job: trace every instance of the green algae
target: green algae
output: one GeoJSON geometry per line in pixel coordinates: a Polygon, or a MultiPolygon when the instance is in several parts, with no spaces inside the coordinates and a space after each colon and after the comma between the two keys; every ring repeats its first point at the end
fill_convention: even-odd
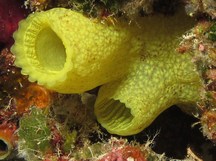
{"type": "Polygon", "coordinates": [[[18,149],[19,153],[29,160],[33,160],[41,155],[40,153],[44,154],[50,150],[51,146],[50,142],[51,138],[51,131],[48,125],[47,124],[47,119],[48,121],[47,115],[44,114],[43,110],[34,107],[29,114],[24,115],[20,120],[20,126],[18,132],[19,139],[18,142],[18,149]],[[39,156],[34,156],[37,155],[39,156]]]}

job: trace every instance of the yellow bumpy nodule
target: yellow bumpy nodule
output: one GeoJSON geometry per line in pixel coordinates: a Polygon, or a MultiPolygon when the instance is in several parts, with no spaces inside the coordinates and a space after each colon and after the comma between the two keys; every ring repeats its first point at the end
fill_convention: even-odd
{"type": "Polygon", "coordinates": [[[30,81],[36,81],[40,84],[50,89],[63,93],[80,93],[121,77],[126,73],[129,65],[132,58],[138,54],[141,48],[140,42],[126,30],[120,27],[109,26],[108,24],[103,24],[97,21],[87,18],[81,14],[64,8],[55,8],[48,11],[30,14],[27,19],[20,22],[18,30],[14,35],[15,43],[11,50],[15,54],[16,58],[15,64],[22,69],[21,74],[28,75],[30,81]]]}

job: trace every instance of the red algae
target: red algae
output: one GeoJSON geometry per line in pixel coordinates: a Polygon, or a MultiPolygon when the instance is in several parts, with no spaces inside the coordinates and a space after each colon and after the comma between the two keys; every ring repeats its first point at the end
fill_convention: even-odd
{"type": "Polygon", "coordinates": [[[202,128],[204,135],[208,136],[206,137],[208,138],[212,141],[214,142],[212,143],[216,143],[216,111],[207,111],[203,113],[201,118],[202,128]]]}
{"type": "Polygon", "coordinates": [[[143,161],[147,161],[147,159],[144,154],[144,152],[142,152],[140,148],[133,146],[128,145],[121,148],[117,149],[112,149],[112,151],[106,155],[101,159],[98,161],[126,161],[130,160],[143,161]]]}
{"type": "Polygon", "coordinates": [[[0,0],[0,39],[0,43],[2,43],[9,47],[13,44],[13,40],[12,35],[14,31],[18,28],[18,22],[23,19],[28,15],[28,11],[25,9],[23,5],[24,1],[22,0],[0,0]]]}
{"type": "Polygon", "coordinates": [[[11,99],[15,100],[15,104],[17,112],[21,114],[28,111],[31,106],[35,106],[39,108],[45,108],[49,106],[51,104],[52,100],[52,96],[53,92],[50,91],[41,86],[36,84],[37,83],[30,83],[27,78],[26,76],[21,75],[20,71],[21,70],[13,65],[15,57],[14,56],[9,50],[9,49],[6,48],[1,51],[0,56],[0,90],[1,88],[0,96],[1,100],[0,101],[1,104],[7,105],[10,99],[11,99]]]}
{"type": "Polygon", "coordinates": [[[8,96],[11,97],[11,98],[16,95],[19,95],[19,91],[21,90],[29,84],[29,82],[27,79],[27,77],[21,75],[20,71],[21,70],[13,65],[15,59],[14,55],[10,52],[8,48],[4,48],[0,53],[0,82],[1,96],[3,92],[7,96],[4,96],[6,97],[0,96],[1,98],[0,103],[2,104],[6,104],[8,101],[9,100],[5,98],[8,96]]]}

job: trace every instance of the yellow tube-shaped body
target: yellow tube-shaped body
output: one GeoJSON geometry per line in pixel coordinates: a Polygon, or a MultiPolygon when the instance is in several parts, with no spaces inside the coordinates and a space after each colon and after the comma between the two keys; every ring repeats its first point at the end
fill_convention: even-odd
{"type": "Polygon", "coordinates": [[[192,61],[192,56],[188,54],[178,54],[175,50],[179,42],[177,38],[181,36],[191,24],[190,19],[186,17],[181,13],[179,13],[172,17],[154,16],[143,18],[140,23],[143,33],[140,33],[145,43],[145,48],[142,55],[140,55],[140,59],[137,59],[130,68],[129,74],[120,80],[112,82],[102,86],[99,91],[99,94],[95,106],[95,113],[99,122],[111,133],[121,135],[130,135],[138,133],[148,126],[162,111],[175,104],[180,105],[195,105],[197,101],[201,98],[200,96],[202,85],[199,75],[196,71],[195,65],[192,61]]]}
{"type": "Polygon", "coordinates": [[[31,14],[27,19],[20,22],[18,31],[16,31],[14,35],[15,43],[11,50],[15,54],[16,58],[15,64],[22,69],[22,74],[28,75],[30,81],[36,81],[40,84],[50,89],[63,93],[80,93],[115,79],[122,77],[127,71],[131,58],[138,54],[141,48],[141,43],[125,29],[111,25],[103,24],[98,21],[87,18],[81,14],[64,8],[55,8],[47,11],[31,14]]]}
{"type": "Polygon", "coordinates": [[[200,99],[200,90],[201,90],[198,76],[194,74],[194,70],[185,71],[184,75],[178,74],[178,70],[184,70],[182,64],[186,69],[193,69],[191,65],[183,63],[192,60],[185,55],[181,55],[182,59],[171,57],[166,57],[156,60],[146,60],[144,65],[143,62],[137,62],[130,74],[122,80],[106,84],[101,87],[95,106],[95,113],[99,122],[112,134],[125,135],[130,135],[138,133],[148,126],[159,114],[169,107],[175,104],[184,104],[195,105],[195,102],[200,99]],[[190,81],[180,77],[186,77],[192,76],[190,81]],[[152,66],[152,64],[156,64],[159,66],[152,66]],[[172,60],[164,61],[167,58],[172,60]]]}

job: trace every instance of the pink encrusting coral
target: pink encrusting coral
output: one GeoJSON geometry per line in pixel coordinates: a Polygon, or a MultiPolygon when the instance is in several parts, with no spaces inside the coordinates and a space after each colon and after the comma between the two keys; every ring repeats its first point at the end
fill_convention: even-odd
{"type": "Polygon", "coordinates": [[[144,155],[144,151],[143,153],[138,147],[134,147],[129,145],[124,147],[123,147],[119,149],[113,149],[112,152],[111,152],[106,155],[101,159],[98,161],[127,161],[131,160],[132,161],[132,160],[137,161],[147,161],[147,157],[144,155]]]}
{"type": "Polygon", "coordinates": [[[10,47],[12,45],[13,41],[12,35],[15,30],[16,30],[18,26],[18,22],[26,17],[28,12],[24,7],[23,4],[24,3],[23,0],[0,0],[0,38],[0,43],[2,43],[10,47]]]}

